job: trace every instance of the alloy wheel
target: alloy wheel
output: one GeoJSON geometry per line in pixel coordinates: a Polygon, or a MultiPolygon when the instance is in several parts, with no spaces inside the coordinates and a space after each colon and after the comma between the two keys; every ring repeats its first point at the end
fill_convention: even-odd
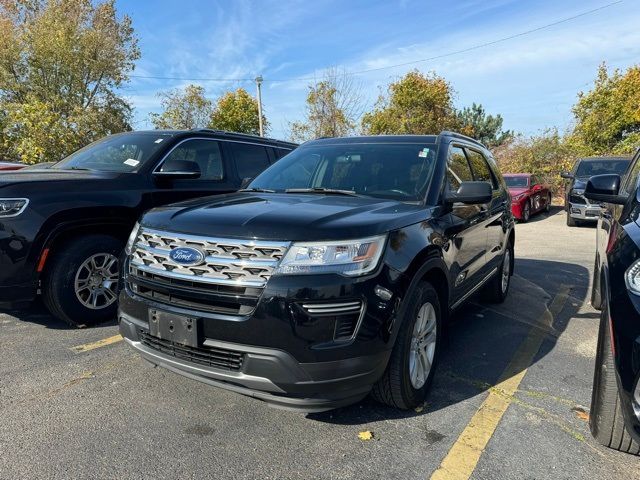
{"type": "Polygon", "coordinates": [[[425,384],[429,376],[434,359],[435,353],[437,334],[437,320],[435,308],[429,301],[420,307],[414,326],[411,341],[409,357],[409,373],[411,384],[415,390],[422,388],[425,384]]]}
{"type": "Polygon", "coordinates": [[[118,258],[112,254],[106,253],[99,253],[93,255],[85,260],[81,265],[78,270],[75,277],[74,288],[76,296],[82,305],[92,310],[103,309],[113,304],[117,299],[117,295],[119,271],[118,258]]]}

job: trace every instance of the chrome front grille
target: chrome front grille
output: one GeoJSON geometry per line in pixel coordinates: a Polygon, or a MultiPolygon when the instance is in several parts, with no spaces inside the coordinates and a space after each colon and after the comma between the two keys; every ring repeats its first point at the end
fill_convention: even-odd
{"type": "Polygon", "coordinates": [[[289,242],[259,241],[244,239],[225,239],[204,237],[146,229],[141,229],[133,246],[130,261],[132,269],[174,279],[211,284],[261,288],[265,286],[289,246],[289,242]],[[181,247],[196,247],[204,253],[204,261],[198,265],[183,265],[173,261],[170,257],[171,250],[181,247]]]}

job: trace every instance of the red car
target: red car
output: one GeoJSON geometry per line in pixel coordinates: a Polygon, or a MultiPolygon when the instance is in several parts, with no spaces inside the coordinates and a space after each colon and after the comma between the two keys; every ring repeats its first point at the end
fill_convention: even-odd
{"type": "Polygon", "coordinates": [[[512,212],[515,218],[522,222],[527,222],[532,214],[542,211],[549,212],[551,205],[552,195],[547,185],[541,184],[533,174],[503,174],[504,178],[510,193],[512,202],[512,212]]]}

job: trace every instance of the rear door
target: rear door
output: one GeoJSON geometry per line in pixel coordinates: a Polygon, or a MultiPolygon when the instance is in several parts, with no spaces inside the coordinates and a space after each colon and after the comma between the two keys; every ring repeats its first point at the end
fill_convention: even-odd
{"type": "Polygon", "coordinates": [[[270,161],[266,146],[257,144],[236,142],[228,142],[227,147],[231,154],[235,168],[236,176],[241,183],[253,179],[270,165],[270,161]]]}
{"type": "MultiPolygon", "coordinates": [[[[488,217],[487,207],[480,205],[471,205],[460,203],[454,203],[451,208],[450,217],[451,221],[447,233],[451,240],[454,249],[454,261],[451,268],[454,279],[454,298],[458,299],[463,296],[482,280],[484,271],[487,242],[486,224],[488,217]]],[[[450,145],[447,161],[447,181],[444,189],[454,192],[458,190],[461,182],[475,180],[463,147],[458,145],[450,145]]]]}

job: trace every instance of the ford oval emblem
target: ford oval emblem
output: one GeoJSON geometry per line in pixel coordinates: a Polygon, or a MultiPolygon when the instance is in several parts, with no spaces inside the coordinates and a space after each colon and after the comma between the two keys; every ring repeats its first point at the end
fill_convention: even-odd
{"type": "Polygon", "coordinates": [[[184,265],[197,265],[203,262],[205,257],[204,253],[197,249],[190,247],[179,247],[172,250],[169,255],[170,259],[179,264],[184,265]]]}

